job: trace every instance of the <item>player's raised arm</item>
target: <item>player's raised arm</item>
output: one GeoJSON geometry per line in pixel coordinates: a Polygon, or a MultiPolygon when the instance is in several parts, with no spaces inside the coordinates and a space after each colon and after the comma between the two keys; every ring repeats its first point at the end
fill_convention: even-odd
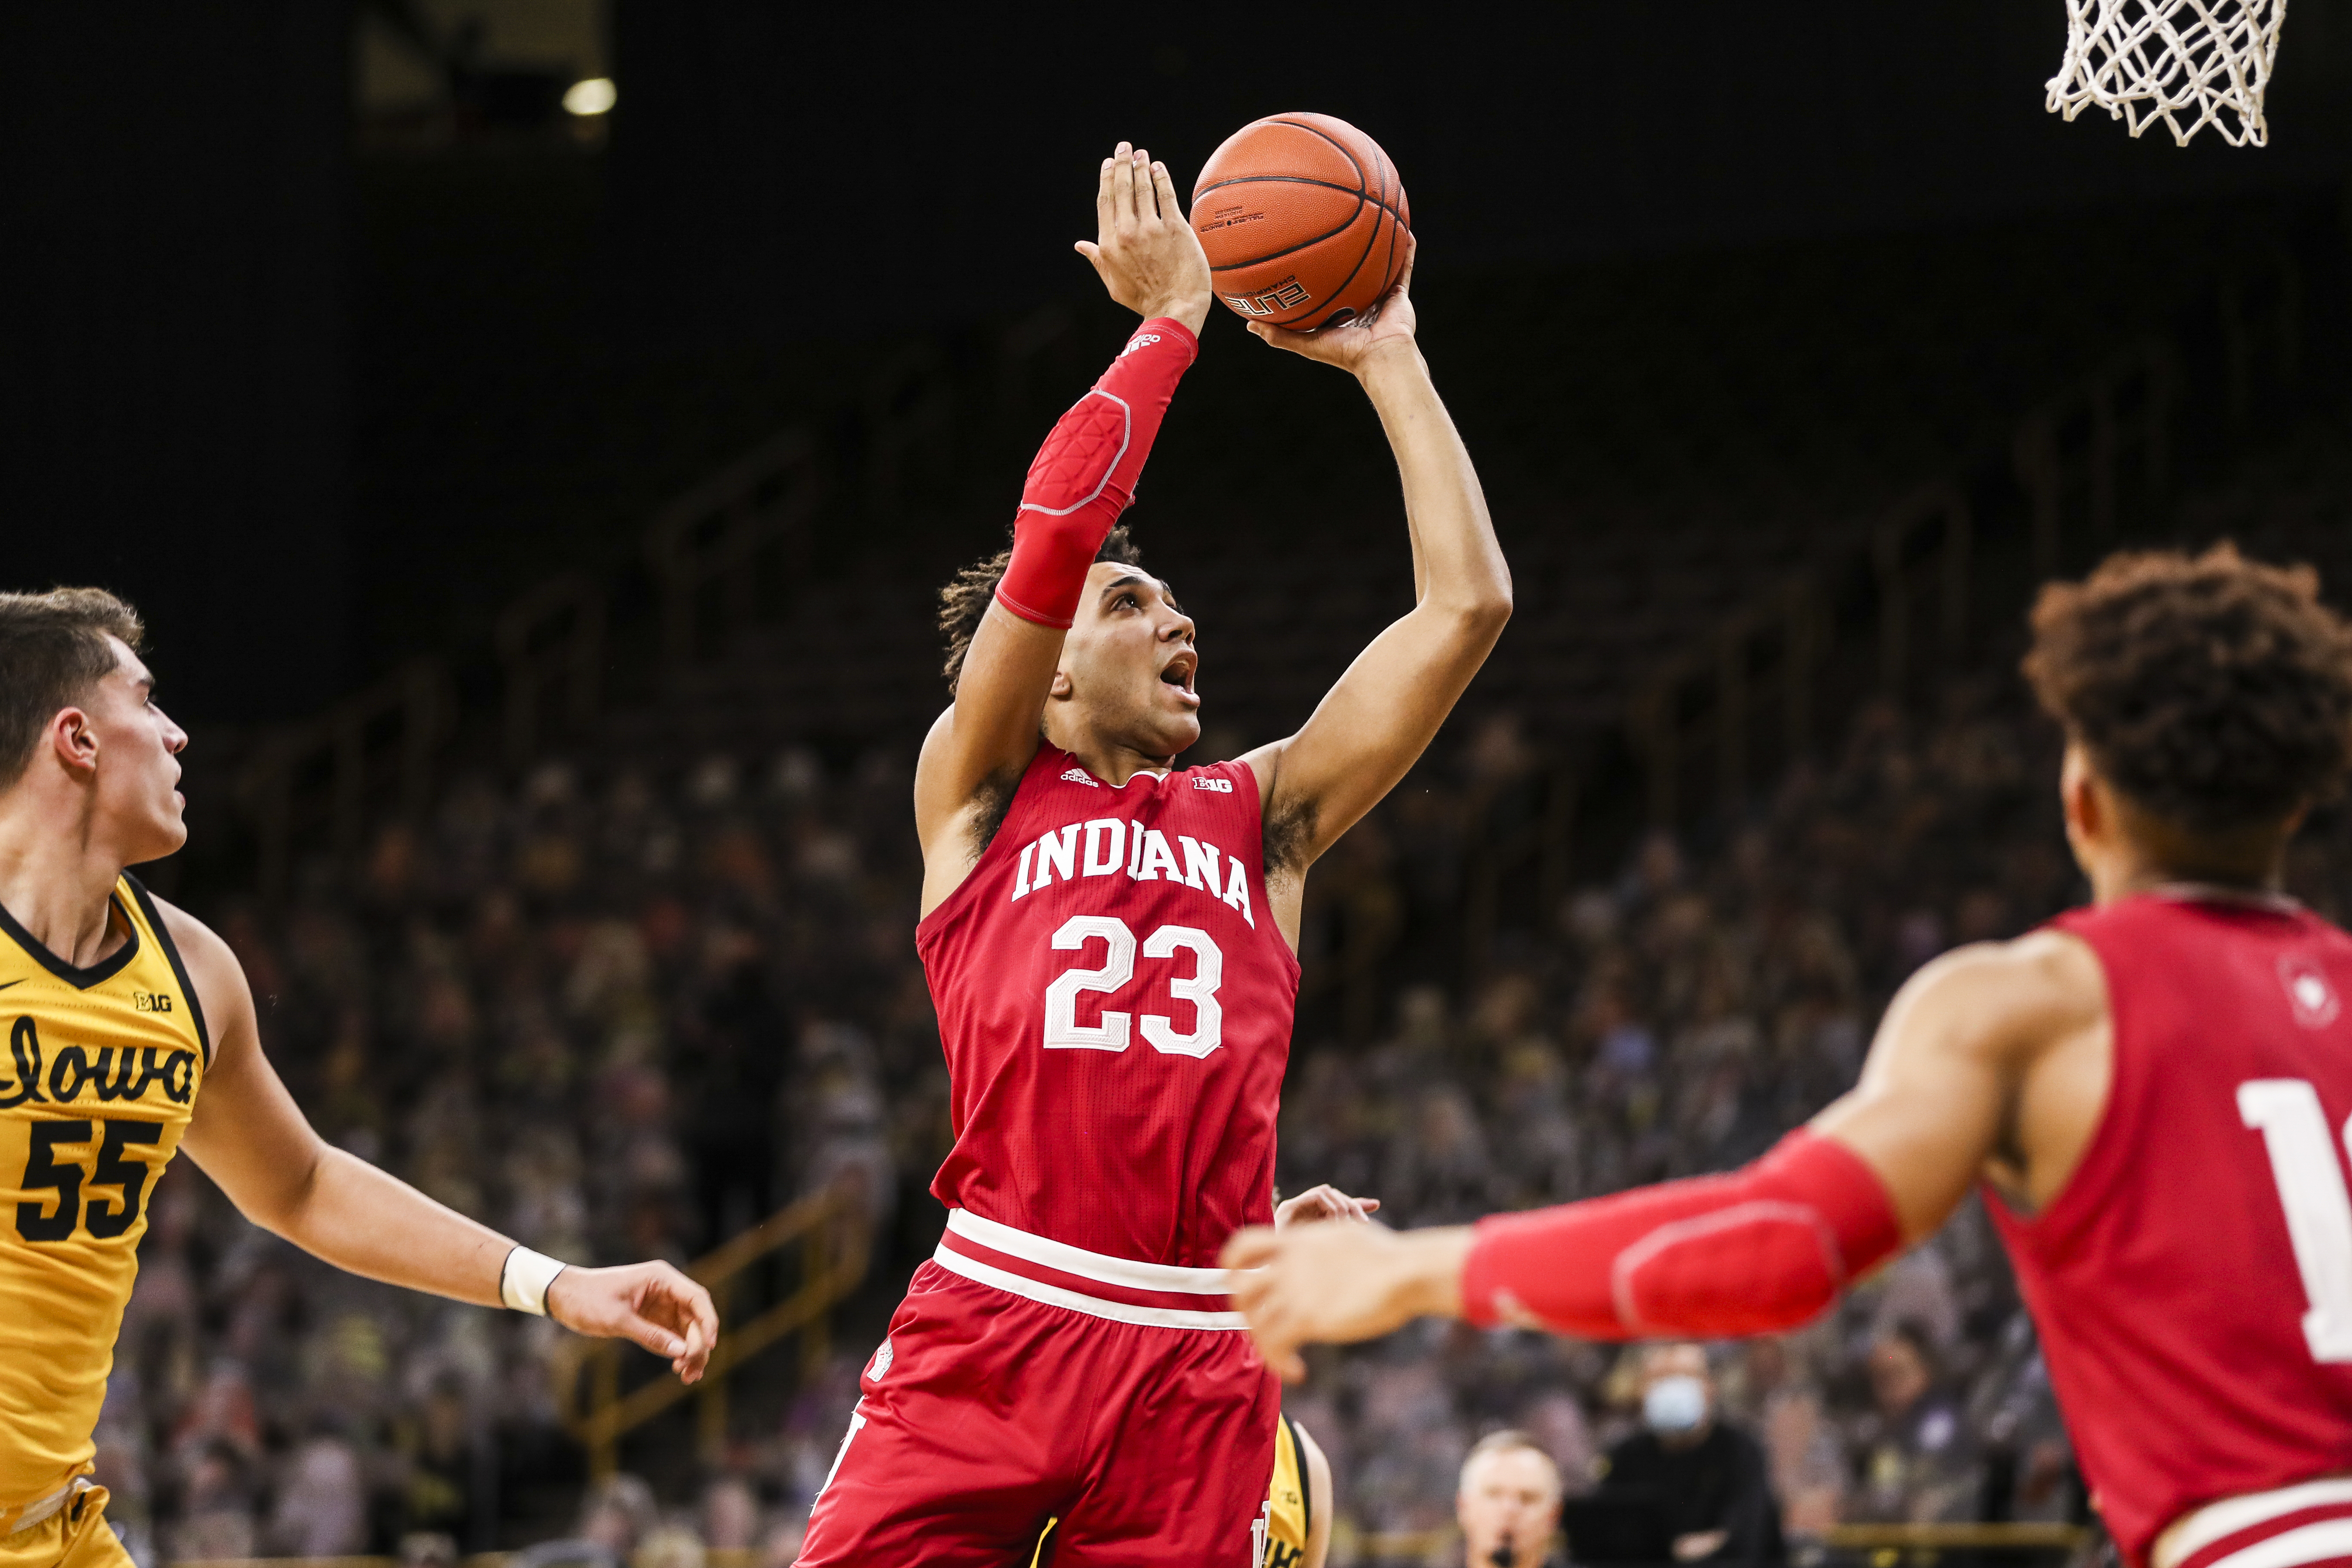
{"type": "Polygon", "coordinates": [[[1097,240],[1076,242],[1115,300],[1145,318],[1102,377],[1055,425],[1029,469],[1015,525],[1015,541],[991,603],[961,658],[951,707],[936,722],[923,747],[916,780],[916,823],[926,858],[926,911],[961,883],[982,848],[990,801],[1006,799],[1040,743],[1041,717],[1091,563],[1129,500],[1177,382],[1194,356],[1211,299],[1208,262],[1179,205],[1167,169],[1123,142],[1098,172],[1097,240]]]}
{"type": "Polygon", "coordinates": [[[666,1262],[599,1268],[570,1268],[526,1248],[318,1137],[260,1049],[252,994],[235,956],[216,933],[159,899],[156,905],[187,965],[191,985],[215,1036],[215,1054],[181,1147],[253,1222],[344,1270],[381,1281],[485,1306],[504,1306],[549,1315],[576,1331],[597,1337],[625,1337],[666,1358],[687,1382],[698,1381],[717,1339],[719,1322],[709,1292],[666,1262]]]}
{"type": "Polygon", "coordinates": [[[2074,937],[2040,932],[2015,942],[1961,949],[1922,970],[1891,1005],[1858,1086],[1748,1168],[1453,1227],[1395,1234],[1369,1226],[1315,1226],[1244,1231],[1225,1249],[1224,1265],[1239,1270],[1233,1295],[1271,1364],[1295,1377],[1300,1343],[1369,1339],[1421,1314],[1512,1321],[1589,1339],[1714,1338],[1791,1330],[1818,1315],[1845,1285],[1940,1226],[1979,1177],[1990,1176],[2024,1209],[2044,1206],[2071,1175],[2105,1097],[2105,991],[2096,958],[2074,937]]]}
{"type": "Polygon", "coordinates": [[[1303,334],[1253,322],[1249,329],[1265,342],[1354,373],[1378,411],[1398,462],[1412,551],[1416,605],[1361,653],[1297,733],[1250,754],[1265,800],[1270,846],[1289,878],[1282,896],[1295,926],[1298,875],[1392,788],[1417,760],[1497,640],[1512,609],[1511,582],[1471,458],[1434,387],[1416,343],[1411,258],[1393,289],[1364,318],[1303,334]]]}

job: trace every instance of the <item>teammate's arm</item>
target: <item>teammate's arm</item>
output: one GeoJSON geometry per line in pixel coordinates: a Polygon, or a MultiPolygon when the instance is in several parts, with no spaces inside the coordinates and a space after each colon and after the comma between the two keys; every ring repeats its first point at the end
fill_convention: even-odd
{"type": "MultiPolygon", "coordinates": [[[[376,1280],[485,1306],[502,1306],[502,1277],[516,1243],[321,1139],[306,1120],[261,1050],[251,989],[226,942],[194,918],[158,899],[157,908],[182,958],[214,1039],[214,1054],[181,1148],[218,1184],[247,1218],[339,1268],[376,1280]]],[[[717,1336],[718,1321],[708,1291],[665,1262],[604,1268],[566,1268],[544,1287],[546,1314],[583,1335],[627,1338],[668,1359],[682,1379],[698,1380],[717,1336]]]]}
{"type": "Polygon", "coordinates": [[[1151,321],[1174,322],[1181,332],[1138,333],[1095,389],[1058,422],[1028,475],[1011,564],[966,653],[952,705],[933,725],[920,753],[914,793],[918,831],[927,861],[922,907],[931,909],[967,876],[980,851],[971,829],[990,801],[1007,795],[1039,746],[1041,717],[1089,565],[1131,494],[1175,382],[1190,360],[1212,299],[1208,265],[1164,166],[1122,142],[1098,173],[1097,241],[1077,243],[1115,300],[1151,321]]]}
{"type": "Polygon", "coordinates": [[[1367,318],[1304,334],[1251,323],[1261,340],[1354,373],[1378,411],[1398,462],[1412,552],[1416,605],[1366,647],[1297,734],[1251,752],[1269,826],[1287,837],[1283,871],[1301,872],[1391,789],[1419,757],[1499,637],[1512,608],[1512,585],[1472,460],[1436,391],[1416,344],[1410,258],[1401,280],[1367,318]]]}
{"type": "Polygon", "coordinates": [[[2063,1190],[2096,1125],[2110,1065],[2105,979],[2090,949],[2068,935],[2040,932],[2016,942],[1965,948],[1929,965],[1904,987],[1886,1015],[1858,1086],[1754,1164],[1725,1175],[1695,1178],[1462,1226],[1396,1234],[1365,1225],[1245,1230],[1227,1246],[1223,1265],[1240,1270],[1232,1291],[1269,1363],[1291,1378],[1300,1375],[1299,1343],[1369,1339],[1421,1314],[1515,1321],[1586,1338],[1726,1337],[1792,1329],[1818,1315],[1847,1283],[1939,1227],[1981,1175],[2033,1210],[2063,1190]]]}
{"type": "Polygon", "coordinates": [[[1330,1545],[1335,1489],[1330,1462],[1305,1426],[1293,1423],[1305,1459],[1304,1483],[1307,1490],[1308,1523],[1307,1543],[1297,1568],[1324,1568],[1330,1545]]]}

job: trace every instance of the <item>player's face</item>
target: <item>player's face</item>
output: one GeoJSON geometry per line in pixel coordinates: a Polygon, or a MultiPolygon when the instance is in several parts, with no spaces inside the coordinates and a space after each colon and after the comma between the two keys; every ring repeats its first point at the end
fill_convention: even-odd
{"type": "Polygon", "coordinates": [[[188,736],[153,702],[153,676],[125,644],[110,637],[118,663],[82,706],[98,749],[97,814],[119,839],[125,864],[136,864],[176,851],[185,842],[184,799],[177,787],[182,770],[176,755],[188,745],[188,736]]]}
{"type": "Polygon", "coordinates": [[[1200,699],[1193,686],[1198,662],[1192,621],[1180,609],[1167,585],[1138,567],[1099,562],[1092,567],[1076,621],[1066,641],[1060,669],[1083,721],[1097,732],[1151,756],[1174,756],[1198,740],[1200,699]]]}

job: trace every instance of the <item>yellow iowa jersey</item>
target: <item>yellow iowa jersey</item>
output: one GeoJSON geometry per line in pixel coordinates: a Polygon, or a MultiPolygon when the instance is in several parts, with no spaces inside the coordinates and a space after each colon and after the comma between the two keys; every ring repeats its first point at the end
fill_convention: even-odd
{"type": "Polygon", "coordinates": [[[88,1465],[121,1317],[137,1273],[136,1247],[146,1227],[145,1200],[180,1142],[210,1058],[210,1041],[184,965],[144,889],[125,874],[112,893],[110,918],[128,939],[110,956],[85,969],[62,962],[0,909],[0,1520],[58,1489],[88,1465]]]}
{"type": "MultiPolygon", "coordinates": [[[[1286,1415],[1279,1423],[1275,1467],[1266,1504],[1265,1550],[1259,1568],[1293,1568],[1304,1560],[1311,1521],[1306,1463],[1297,1427],[1286,1415]]],[[[1043,1568],[1057,1519],[1048,1523],[1033,1555],[1032,1568],[1043,1568]]]]}
{"type": "Polygon", "coordinates": [[[1269,1491],[1266,1542],[1263,1568],[1294,1568],[1305,1559],[1311,1521],[1307,1465],[1298,1428],[1286,1415],[1280,1421],[1276,1442],[1276,1463],[1269,1491]]]}

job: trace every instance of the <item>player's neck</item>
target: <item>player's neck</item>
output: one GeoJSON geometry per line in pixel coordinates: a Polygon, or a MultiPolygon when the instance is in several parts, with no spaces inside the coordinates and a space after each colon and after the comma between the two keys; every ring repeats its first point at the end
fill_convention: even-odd
{"type": "Polygon", "coordinates": [[[1138,773],[1165,773],[1173,768],[1174,757],[1150,755],[1129,744],[1082,732],[1057,736],[1049,731],[1048,741],[1072,754],[1089,773],[1115,787],[1122,787],[1138,773]]]}
{"type": "Polygon", "coordinates": [[[110,837],[102,833],[88,796],[41,790],[38,780],[27,778],[0,798],[0,905],[32,939],[68,963],[83,968],[101,961],[122,939],[110,926],[109,901],[123,864],[110,837]]]}
{"type": "Polygon", "coordinates": [[[2139,894],[2187,888],[2205,889],[2252,898],[2276,897],[2284,891],[2284,867],[2280,862],[2263,868],[2236,865],[2180,866],[2149,858],[2135,858],[2093,874],[2094,902],[2103,905],[2139,894]]]}

